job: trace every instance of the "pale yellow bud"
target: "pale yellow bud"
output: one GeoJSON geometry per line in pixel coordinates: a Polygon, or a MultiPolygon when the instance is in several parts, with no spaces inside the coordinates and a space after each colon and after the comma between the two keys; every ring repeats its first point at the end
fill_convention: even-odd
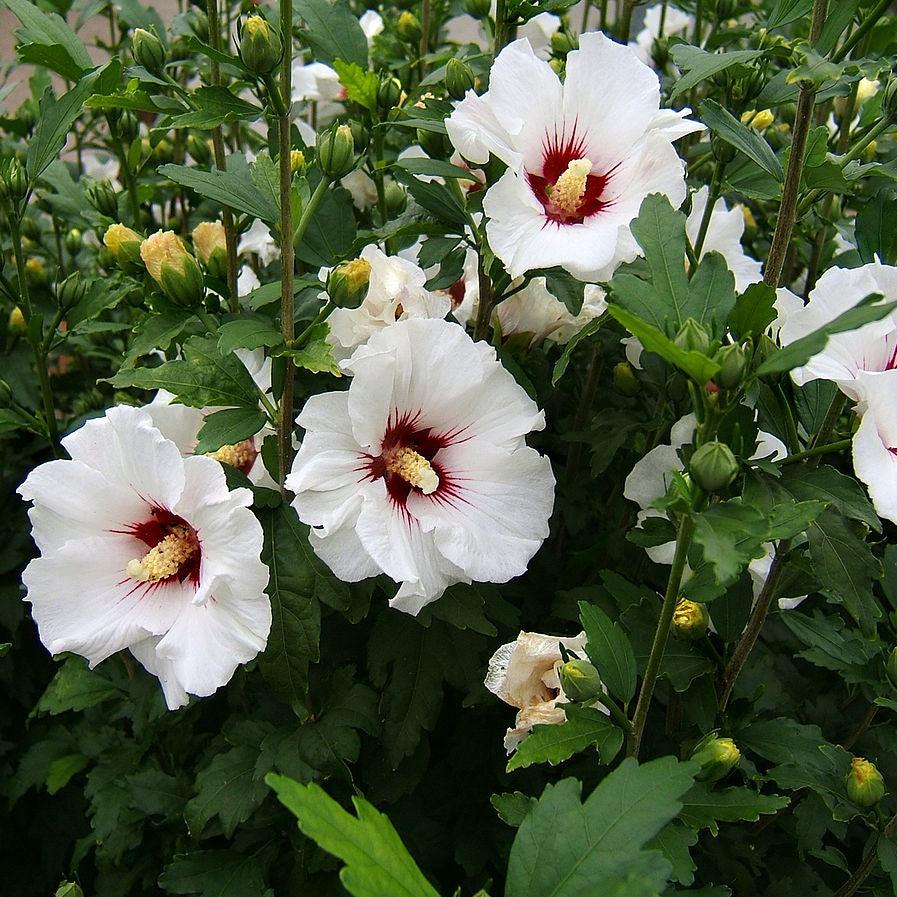
{"type": "Polygon", "coordinates": [[[23,312],[19,306],[15,306],[10,313],[8,321],[8,328],[10,332],[17,333],[21,333],[25,331],[26,324],[23,312]]]}
{"type": "Polygon", "coordinates": [[[135,242],[139,244],[143,242],[143,237],[130,228],[120,223],[113,223],[106,231],[103,238],[103,242],[113,255],[117,256],[125,244],[135,242]]]}
{"type": "Polygon", "coordinates": [[[293,174],[299,173],[304,169],[305,163],[305,157],[303,151],[296,149],[298,150],[292,150],[290,154],[290,169],[293,174]]]}
{"type": "Polygon", "coordinates": [[[216,250],[226,253],[226,244],[225,231],[221,222],[215,221],[211,222],[202,222],[195,227],[192,233],[192,238],[196,256],[200,262],[208,267],[210,259],[216,250]]]}
{"type": "Polygon", "coordinates": [[[181,270],[184,266],[189,255],[181,239],[174,232],[161,230],[144,240],[140,249],[140,255],[148,271],[155,281],[161,283],[163,263],[169,265],[176,270],[181,270]]]}
{"type": "Polygon", "coordinates": [[[772,124],[774,120],[774,116],[770,109],[759,110],[749,110],[742,114],[741,118],[741,122],[757,130],[764,130],[772,124]]]}

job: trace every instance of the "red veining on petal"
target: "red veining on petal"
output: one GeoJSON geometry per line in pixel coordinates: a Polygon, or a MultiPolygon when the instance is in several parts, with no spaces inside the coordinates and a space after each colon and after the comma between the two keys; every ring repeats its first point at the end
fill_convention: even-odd
{"type": "Polygon", "coordinates": [[[557,224],[578,224],[608,207],[612,202],[602,198],[613,172],[591,173],[586,177],[585,190],[574,213],[561,209],[551,200],[551,192],[558,180],[567,170],[570,163],[586,158],[585,138],[577,133],[577,122],[574,122],[570,134],[566,135],[566,125],[559,135],[556,127],[554,133],[546,134],[543,143],[542,173],[526,171],[527,180],[534,194],[545,209],[546,218],[557,224]]]}
{"type": "Polygon", "coordinates": [[[113,530],[112,532],[130,535],[144,544],[149,550],[154,548],[175,530],[185,530],[190,539],[195,541],[196,550],[179,568],[176,573],[158,581],[138,584],[152,588],[175,582],[183,583],[188,582],[196,589],[199,584],[202,550],[202,544],[196,529],[181,517],[160,506],[150,506],[148,519],[129,525],[121,530],[113,530]]]}
{"type": "Polygon", "coordinates": [[[451,445],[466,441],[462,429],[438,432],[422,424],[420,411],[399,413],[395,410],[390,417],[386,432],[381,442],[379,456],[366,453],[360,455],[360,465],[355,469],[364,474],[361,481],[384,479],[388,496],[394,507],[410,522],[412,517],[407,507],[407,501],[413,490],[419,495],[431,501],[454,506],[465,501],[462,495],[461,484],[464,480],[448,469],[438,456],[441,450],[451,445]],[[439,484],[433,493],[426,494],[397,474],[387,469],[387,457],[390,452],[400,448],[408,448],[419,454],[427,461],[438,476],[439,484]]]}

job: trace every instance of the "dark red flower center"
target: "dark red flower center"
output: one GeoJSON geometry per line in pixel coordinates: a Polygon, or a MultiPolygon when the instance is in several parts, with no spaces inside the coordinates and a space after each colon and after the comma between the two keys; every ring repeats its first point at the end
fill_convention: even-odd
{"type": "Polygon", "coordinates": [[[164,508],[152,506],[148,519],[131,525],[122,532],[132,536],[146,547],[145,552],[135,551],[135,557],[128,565],[128,577],[152,585],[160,585],[176,582],[183,583],[188,582],[196,588],[199,583],[201,560],[201,544],[196,530],[187,521],[164,508]]]}

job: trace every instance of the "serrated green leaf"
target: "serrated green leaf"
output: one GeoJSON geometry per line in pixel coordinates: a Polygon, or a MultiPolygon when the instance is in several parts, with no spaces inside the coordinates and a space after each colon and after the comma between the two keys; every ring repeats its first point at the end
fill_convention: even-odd
{"type": "Polygon", "coordinates": [[[748,787],[733,787],[722,789],[715,789],[706,783],[696,783],[682,798],[682,808],[679,817],[686,825],[695,830],[706,828],[714,835],[718,834],[719,822],[757,821],[760,816],[775,813],[789,805],[789,800],[786,796],[761,794],[748,787]]]}
{"type": "Polygon", "coordinates": [[[276,346],[283,342],[283,338],[279,328],[275,327],[270,318],[253,315],[244,315],[234,320],[223,323],[219,328],[219,336],[218,345],[221,353],[225,354],[239,348],[253,349],[276,346]]]}
{"type": "Polygon", "coordinates": [[[580,601],[579,605],[580,619],[587,636],[586,651],[591,661],[598,671],[602,681],[608,688],[611,694],[626,704],[631,700],[635,692],[637,671],[635,655],[628,637],[620,625],[612,621],[599,607],[580,601]]]}
{"type": "Polygon", "coordinates": [[[34,43],[50,47],[57,47],[64,51],[71,63],[65,70],[55,69],[59,74],[70,80],[77,81],[84,72],[92,68],[94,64],[84,44],[61,17],[55,13],[46,14],[36,5],[26,0],[3,0],[3,2],[21,22],[22,26],[17,32],[23,43],[34,43]]]}
{"type": "Polygon", "coordinates": [[[357,796],[352,798],[357,816],[348,813],[316,784],[304,785],[282,776],[270,774],[265,778],[281,802],[297,817],[299,828],[322,848],[342,860],[345,865],[340,874],[340,882],[353,897],[383,897],[387,895],[402,895],[406,897],[439,897],[437,893],[424,876],[403,844],[388,818],[363,799],[357,796]]]}
{"type": "Polygon", "coordinates": [[[519,792],[519,791],[491,795],[490,801],[501,819],[507,824],[515,828],[519,827],[528,813],[537,803],[537,799],[519,792]]]}
{"type": "Polygon", "coordinates": [[[738,50],[722,53],[711,53],[687,44],[676,44],[671,49],[671,56],[680,70],[686,73],[675,84],[670,94],[671,101],[694,86],[733,65],[746,63],[763,55],[763,50],[738,50]]]}
{"type": "Polygon", "coordinates": [[[170,894],[197,894],[201,897],[245,897],[262,894],[265,886],[261,859],[257,855],[245,856],[230,850],[206,850],[177,855],[164,869],[158,880],[159,887],[170,894]]]}
{"type": "Polygon", "coordinates": [[[719,584],[731,582],[752,559],[763,555],[762,545],[767,539],[768,523],[761,512],[737,499],[713,504],[695,517],[694,541],[701,549],[703,562],[710,565],[719,584]]]}
{"type": "Polygon", "coordinates": [[[35,708],[36,712],[54,715],[69,711],[81,711],[116,697],[122,697],[122,692],[99,672],[89,670],[83,658],[71,656],[67,658],[63,666],[59,669],[35,708]]]}
{"type": "Polygon", "coordinates": [[[784,180],[784,173],[781,164],[767,141],[756,131],[743,124],[717,102],[711,99],[706,99],[699,106],[700,119],[720,138],[744,154],[780,183],[784,180]]]}
{"type": "Polygon", "coordinates": [[[586,749],[595,746],[602,764],[609,764],[622,747],[623,732],[614,725],[606,714],[597,709],[572,705],[566,705],[566,722],[555,725],[537,725],[523,740],[508,762],[507,767],[508,772],[530,766],[536,763],[547,763],[555,765],[586,749]]]}
{"type": "Polygon", "coordinates": [[[49,765],[45,784],[48,794],[54,795],[64,788],[75,775],[89,765],[90,761],[88,757],[80,753],[63,755],[53,760],[49,765]]]}
{"type": "Polygon", "coordinates": [[[297,15],[303,19],[307,26],[305,37],[315,60],[329,64],[338,59],[357,64],[363,69],[368,68],[368,48],[367,39],[356,18],[344,0],[297,0],[294,8],[297,15]]]}
{"type": "Polygon", "coordinates": [[[762,283],[749,285],[746,291],[737,298],[734,306],[728,317],[728,325],[733,334],[740,339],[744,338],[751,334],[759,335],[765,332],[767,328],[778,316],[775,308],[776,292],[772,287],[762,283]]]}
{"type": "Polygon", "coordinates": [[[241,407],[243,408],[227,408],[206,415],[202,427],[199,432],[197,444],[194,450],[194,454],[204,454],[213,452],[225,445],[234,445],[258,434],[267,421],[266,415],[257,408],[241,407]]]}

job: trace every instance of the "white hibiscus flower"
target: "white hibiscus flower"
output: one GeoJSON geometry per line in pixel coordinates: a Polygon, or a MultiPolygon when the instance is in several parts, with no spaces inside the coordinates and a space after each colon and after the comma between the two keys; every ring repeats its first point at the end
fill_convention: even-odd
{"type": "Polygon", "coordinates": [[[344,89],[335,70],[323,63],[315,62],[304,64],[300,63],[294,63],[292,68],[291,85],[292,93],[291,98],[294,103],[306,100],[319,102],[336,100],[344,96],[344,89]]]}
{"type": "Polygon", "coordinates": [[[630,46],[642,62],[649,65],[653,64],[652,53],[655,40],[660,37],[684,36],[694,28],[694,17],[671,5],[665,3],[653,5],[645,10],[643,26],[637,34],[634,42],[630,42],[630,46]]]}
{"type": "MultiPolygon", "coordinates": [[[[888,302],[897,299],[897,268],[876,263],[872,263],[853,269],[831,268],[822,275],[809,295],[807,305],[786,290],[779,290],[777,304],[780,314],[779,338],[783,345],[789,344],[828,323],[855,306],[868,295],[879,292],[888,302]]],[[[816,379],[832,380],[850,398],[856,401],[863,398],[856,382],[860,371],[878,372],[897,369],[897,312],[893,312],[881,320],[869,323],[855,330],[836,334],[829,338],[824,349],[803,366],[792,371],[792,377],[799,386],[816,379]]]]}
{"type": "Polygon", "coordinates": [[[547,535],[555,481],[548,460],[524,444],[527,432],[544,427],[544,416],[484,342],[473,342],[461,327],[441,320],[407,319],[376,333],[342,366],[354,374],[348,390],[310,397],[297,421],[307,431],[286,484],[296,495],[293,503],[300,518],[312,527],[310,541],[315,551],[343,581],[356,581],[383,573],[402,585],[390,604],[414,615],[454,583],[476,581],[503,582],[521,574],[547,535]]]}
{"type": "MultiPolygon", "coordinates": [[[[217,407],[195,408],[172,401],[175,397],[171,392],[159,389],[152,402],[143,408],[166,439],[173,441],[184,456],[194,455],[200,432],[207,416],[222,409],[217,407]]],[[[262,463],[261,449],[264,438],[275,431],[266,424],[258,433],[236,444],[223,446],[208,456],[235,467],[257,485],[273,488],[278,487],[262,463]]],[[[234,351],[261,390],[271,397],[271,360],[265,357],[263,350],[238,349],[234,351]]]]}
{"type": "Polygon", "coordinates": [[[684,167],[671,142],[704,126],[684,118],[688,111],[661,110],[658,76],[636,58],[632,51],[597,32],[580,37],[580,49],[568,54],[564,84],[546,62],[539,60],[526,40],[516,40],[500,53],[491,71],[489,91],[480,97],[470,90],[445,123],[451,142],[471,162],[484,164],[492,153],[508,165],[508,170],[483,198],[489,244],[514,278],[532,269],[561,266],[585,281],[606,281],[618,264],[635,259],[640,250],[628,227],[648,194],[660,191],[677,207],[685,199],[684,167]]]}
{"type": "Polygon", "coordinates": [[[236,668],[264,650],[271,623],[270,603],[264,592],[268,576],[261,558],[262,528],[248,507],[252,499],[249,489],[228,490],[221,466],[206,456],[183,458],[177,446],[162,435],[144,410],[117,406],[64,439],[63,444],[73,460],[56,460],[38,466],[18,490],[23,499],[35,502],[29,513],[40,556],[30,562],[22,577],[42,641],[53,654],[69,651],[85,656],[92,666],[127,647],[143,666],[160,679],[169,709],[185,705],[188,694],[207,697],[229,681],[236,668]]]}
{"type": "Polygon", "coordinates": [[[241,235],[237,248],[238,254],[253,253],[257,255],[261,264],[266,266],[279,257],[280,251],[279,245],[264,222],[257,218],[247,231],[241,235]]]}
{"type": "Polygon", "coordinates": [[[891,521],[897,522],[897,368],[879,372],[859,372],[854,383],[861,398],[859,409],[863,415],[853,441],[853,458],[855,474],[866,484],[877,514],[891,521]]]}
{"type": "Polygon", "coordinates": [[[248,265],[242,265],[239,271],[237,282],[237,293],[240,298],[246,296],[261,286],[261,282],[252,267],[248,265]]]}
{"type": "Polygon", "coordinates": [[[328,339],[337,360],[348,358],[357,347],[367,341],[372,334],[400,320],[411,318],[444,318],[450,309],[451,301],[447,294],[431,292],[425,288],[426,275],[417,264],[397,256],[387,256],[377,246],[370,244],[361,251],[360,258],[370,263],[370,276],[368,290],[360,306],[354,309],[344,308],[335,309],[328,318],[330,329],[328,339]]]}
{"type": "Polygon", "coordinates": [[[586,636],[584,632],[573,638],[568,638],[521,631],[515,641],[501,646],[490,659],[484,686],[507,704],[518,709],[514,727],[507,730],[504,740],[504,745],[508,753],[512,753],[535,725],[562,724],[567,720],[562,704],[568,703],[560,682],[559,670],[564,661],[560,649],[561,644],[571,656],[584,660],[588,659],[585,650],[586,636]]]}
{"type": "Polygon", "coordinates": [[[384,23],[382,17],[376,10],[368,9],[359,18],[359,23],[370,45],[375,37],[383,32],[384,28],[384,23]]]}

